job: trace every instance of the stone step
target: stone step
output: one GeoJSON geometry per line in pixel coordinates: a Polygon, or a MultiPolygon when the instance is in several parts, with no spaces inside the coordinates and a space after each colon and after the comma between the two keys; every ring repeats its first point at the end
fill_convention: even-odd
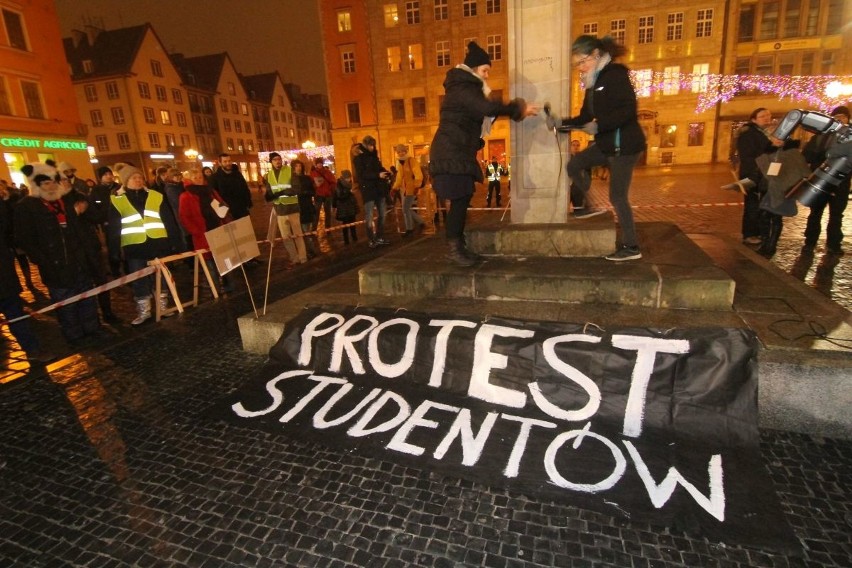
{"type": "Polygon", "coordinates": [[[613,251],[616,243],[616,231],[612,212],[607,212],[602,215],[587,219],[571,219],[565,224],[501,224],[497,218],[481,223],[466,232],[466,241],[470,249],[481,254],[517,257],[601,257],[613,251]]]}
{"type": "MultiPolygon", "coordinates": [[[[482,300],[608,304],[643,307],[730,310],[734,296],[734,281],[723,271],[714,265],[708,256],[675,226],[661,223],[642,226],[640,232],[644,259],[616,264],[601,258],[571,258],[542,255],[529,257],[497,255],[486,256],[483,262],[471,268],[457,267],[444,259],[446,245],[443,239],[427,239],[389,253],[359,270],[359,293],[366,295],[482,300]]],[[[526,234],[518,239],[490,235],[486,229],[470,232],[479,245],[476,250],[487,253],[489,244],[503,242],[522,244],[512,250],[531,250],[537,241],[542,252],[551,253],[560,248],[546,244],[544,225],[532,231],[515,231],[515,235],[526,234]]],[[[550,229],[554,234],[565,235],[576,233],[559,225],[550,229]]],[[[614,241],[604,251],[612,252],[614,241]]]]}

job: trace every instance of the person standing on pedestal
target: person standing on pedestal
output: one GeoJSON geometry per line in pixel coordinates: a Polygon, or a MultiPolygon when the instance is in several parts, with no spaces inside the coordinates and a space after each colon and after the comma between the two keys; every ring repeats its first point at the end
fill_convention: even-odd
{"type": "Polygon", "coordinates": [[[489,55],[475,42],[469,42],[465,62],[448,71],[444,82],[445,96],[440,111],[439,125],[430,147],[431,156],[430,169],[433,187],[439,199],[450,199],[450,208],[446,218],[446,235],[448,246],[447,259],[460,266],[472,266],[478,257],[466,249],[464,242],[464,232],[467,210],[477,182],[481,183],[485,180],[477,156],[483,137],[489,135],[491,125],[497,116],[508,116],[517,121],[538,114],[538,106],[526,103],[524,99],[514,99],[507,104],[489,99],[491,91],[486,82],[490,74],[491,64],[489,55]]]}
{"type": "Polygon", "coordinates": [[[580,115],[562,120],[552,114],[548,117],[548,127],[567,126],[577,127],[594,136],[595,143],[572,157],[567,166],[567,174],[587,199],[583,208],[574,210],[574,218],[588,218],[604,212],[589,207],[587,198],[591,183],[588,171],[595,166],[608,166],[611,172],[609,199],[615,210],[621,229],[621,246],[605,258],[614,262],[641,259],[632,211],[628,198],[628,194],[634,167],[646,146],[646,139],[638,122],[636,94],[631,83],[627,67],[613,61],[627,51],[610,37],[600,38],[583,34],[572,43],[573,62],[580,72],[585,92],[580,115]]]}
{"type": "Polygon", "coordinates": [[[769,217],[765,215],[761,218],[760,201],[766,190],[766,183],[756,161],[760,155],[774,152],[783,146],[783,141],[771,137],[767,130],[771,126],[772,114],[767,108],[759,107],[752,112],[747,123],[740,129],[736,144],[739,161],[739,180],[747,178],[753,182],[752,187],[745,192],[742,225],[743,243],[752,245],[763,244],[763,234],[774,231],[780,235],[780,216],[776,221],[777,227],[767,230],[769,217]]]}

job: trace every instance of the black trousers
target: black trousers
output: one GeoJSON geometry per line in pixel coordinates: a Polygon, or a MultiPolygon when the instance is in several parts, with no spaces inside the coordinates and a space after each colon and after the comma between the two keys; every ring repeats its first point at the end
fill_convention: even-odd
{"type": "Polygon", "coordinates": [[[445,232],[447,239],[462,239],[464,234],[467,211],[469,207],[472,195],[450,200],[450,207],[446,217],[445,232]]]}

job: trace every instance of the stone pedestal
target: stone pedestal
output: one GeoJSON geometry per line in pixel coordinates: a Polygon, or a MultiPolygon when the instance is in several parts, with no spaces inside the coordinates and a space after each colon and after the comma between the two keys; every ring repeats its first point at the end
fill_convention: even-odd
{"type": "MultiPolygon", "coordinates": [[[[543,105],[548,101],[554,112],[562,116],[568,116],[571,78],[570,53],[570,3],[563,0],[508,0],[509,35],[509,71],[510,95],[543,105]]],[[[545,119],[543,111],[539,117],[513,124],[512,133],[511,219],[513,223],[563,223],[567,221],[569,180],[564,172],[568,138],[564,133],[557,136],[545,127],[545,119]]]]}

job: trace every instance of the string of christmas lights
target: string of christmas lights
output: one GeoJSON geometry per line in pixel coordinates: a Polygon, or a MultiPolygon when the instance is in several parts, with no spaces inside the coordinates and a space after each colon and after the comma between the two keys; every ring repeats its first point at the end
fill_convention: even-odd
{"type": "Polygon", "coordinates": [[[852,102],[852,75],[840,76],[835,75],[807,76],[772,75],[732,75],[653,72],[646,70],[633,70],[630,75],[638,96],[649,96],[656,92],[673,95],[683,91],[698,95],[695,112],[700,113],[710,109],[720,102],[727,102],[737,95],[759,93],[775,95],[780,99],[788,99],[804,102],[806,107],[827,112],[834,107],[852,102]]]}

